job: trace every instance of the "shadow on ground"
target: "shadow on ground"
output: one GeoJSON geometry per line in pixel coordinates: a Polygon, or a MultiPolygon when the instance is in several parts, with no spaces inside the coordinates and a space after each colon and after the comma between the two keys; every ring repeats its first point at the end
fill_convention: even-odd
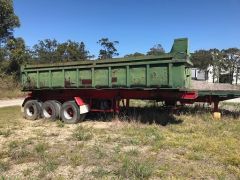
{"type": "MultiPolygon", "coordinates": [[[[181,115],[184,115],[197,116],[209,114],[210,115],[213,113],[211,108],[209,108],[198,106],[192,107],[194,106],[185,106],[172,110],[174,109],[169,109],[162,107],[131,107],[127,110],[123,108],[119,115],[115,115],[112,113],[89,113],[87,116],[86,121],[99,121],[108,122],[114,120],[112,119],[117,119],[121,121],[132,122],[137,122],[145,124],[150,124],[155,123],[160,125],[165,126],[169,124],[180,124],[184,121],[181,119],[181,115]]],[[[225,109],[221,109],[220,111],[222,115],[223,118],[239,119],[240,117],[240,112],[238,111],[230,111],[225,109]]]]}
{"type": "Polygon", "coordinates": [[[91,113],[87,116],[87,120],[104,121],[111,121],[114,119],[118,119],[121,121],[133,122],[137,122],[145,124],[150,124],[154,123],[159,124],[165,126],[169,124],[179,124],[183,122],[183,120],[176,118],[173,114],[171,110],[164,109],[159,107],[131,107],[127,109],[129,110],[123,109],[118,116],[111,113],[91,113]]]}
{"type": "MultiPolygon", "coordinates": [[[[174,114],[181,115],[179,114],[186,115],[198,115],[207,114],[211,114],[213,113],[213,109],[209,107],[197,106],[183,106],[176,110],[175,110],[174,114]]],[[[226,118],[239,119],[240,117],[240,111],[236,110],[219,109],[219,111],[224,119],[225,116],[226,118]]]]}

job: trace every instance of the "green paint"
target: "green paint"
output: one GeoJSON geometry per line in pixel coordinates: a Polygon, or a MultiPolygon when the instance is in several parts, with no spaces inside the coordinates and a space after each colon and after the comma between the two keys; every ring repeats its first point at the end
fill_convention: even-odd
{"type": "Polygon", "coordinates": [[[187,39],[176,39],[174,42],[171,52],[160,56],[151,56],[128,58],[122,58],[97,61],[85,61],[69,63],[63,63],[43,65],[27,65],[22,67],[22,78],[23,90],[34,90],[37,86],[39,89],[44,88],[60,88],[58,89],[67,88],[119,88],[123,87],[132,88],[136,87],[139,88],[151,88],[155,87],[160,88],[190,88],[191,73],[190,69],[191,63],[189,60],[187,39]]]}

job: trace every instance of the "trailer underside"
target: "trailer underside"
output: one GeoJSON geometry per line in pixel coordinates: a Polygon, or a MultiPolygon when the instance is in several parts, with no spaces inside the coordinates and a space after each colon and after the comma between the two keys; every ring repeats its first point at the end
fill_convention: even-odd
{"type": "MultiPolygon", "coordinates": [[[[71,119],[76,113],[81,115],[82,120],[89,111],[94,112],[108,112],[119,113],[121,107],[123,106],[127,108],[129,107],[129,100],[132,99],[150,100],[161,101],[165,102],[165,106],[175,106],[178,101],[182,104],[192,104],[196,102],[214,103],[214,112],[218,112],[218,106],[219,102],[225,100],[240,97],[240,93],[233,91],[229,92],[215,91],[204,91],[188,90],[166,89],[57,89],[59,90],[53,89],[55,90],[38,90],[32,91],[29,95],[25,100],[23,104],[24,109],[26,104],[30,107],[28,102],[32,102],[33,106],[35,103],[35,111],[32,107],[32,112],[36,111],[40,111],[39,115],[35,118],[42,116],[45,118],[56,119],[58,115],[61,119],[65,119],[68,124],[68,119],[71,119]],[[122,102],[122,106],[120,106],[120,102],[122,102]]],[[[29,109],[24,112],[31,115],[30,110],[29,109]]],[[[81,117],[75,117],[79,119],[81,117]]]]}

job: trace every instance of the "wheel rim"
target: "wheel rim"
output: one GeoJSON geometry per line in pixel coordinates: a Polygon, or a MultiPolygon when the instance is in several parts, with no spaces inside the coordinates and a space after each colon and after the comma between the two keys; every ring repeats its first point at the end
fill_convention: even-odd
{"type": "Polygon", "coordinates": [[[66,107],[68,108],[64,109],[63,113],[65,118],[68,120],[71,120],[74,116],[74,111],[72,107],[66,107]]]}
{"type": "Polygon", "coordinates": [[[31,117],[32,116],[34,115],[35,111],[33,105],[32,105],[30,106],[26,109],[26,111],[27,115],[31,117]]]}
{"type": "Polygon", "coordinates": [[[52,116],[52,112],[53,112],[51,107],[47,106],[49,107],[47,107],[43,109],[43,113],[44,117],[49,118],[52,116]]]}

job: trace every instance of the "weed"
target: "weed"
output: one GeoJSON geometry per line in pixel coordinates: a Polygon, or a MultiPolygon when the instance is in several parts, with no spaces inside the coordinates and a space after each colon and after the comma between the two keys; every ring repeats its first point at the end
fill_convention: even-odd
{"type": "Polygon", "coordinates": [[[106,170],[102,167],[99,167],[95,168],[95,169],[91,171],[91,173],[95,178],[100,179],[98,178],[103,178],[108,175],[110,174],[110,172],[106,170]]]}
{"type": "Polygon", "coordinates": [[[17,141],[11,141],[8,146],[9,146],[10,151],[18,147],[19,147],[19,142],[17,141]]]}
{"type": "Polygon", "coordinates": [[[42,166],[43,170],[47,172],[52,172],[57,168],[58,164],[57,162],[51,159],[47,159],[49,160],[46,160],[44,164],[42,166]]]}
{"type": "Polygon", "coordinates": [[[13,150],[10,152],[10,156],[12,160],[14,160],[19,163],[21,163],[25,161],[25,159],[29,158],[30,156],[31,158],[31,153],[27,150],[23,148],[18,148],[20,149],[13,150]]]}
{"type": "Polygon", "coordinates": [[[127,155],[130,156],[135,156],[135,157],[139,155],[139,151],[137,149],[133,148],[127,151],[126,152],[127,155]]]}
{"type": "Polygon", "coordinates": [[[12,133],[13,132],[9,129],[5,130],[0,130],[0,135],[4,136],[5,137],[9,137],[12,133]]]}
{"type": "Polygon", "coordinates": [[[122,165],[118,171],[116,173],[120,178],[129,179],[149,179],[153,173],[154,169],[153,166],[154,168],[153,164],[147,161],[143,161],[131,159],[129,157],[125,157],[123,160],[122,165]]]}
{"type": "Polygon", "coordinates": [[[46,143],[38,143],[35,147],[35,152],[36,150],[37,154],[42,155],[40,156],[44,155],[45,151],[47,150],[48,146],[46,143]]]}
{"type": "Polygon", "coordinates": [[[187,159],[196,161],[201,160],[203,159],[203,155],[200,153],[194,152],[191,152],[187,153],[184,155],[187,159]]]}
{"type": "Polygon", "coordinates": [[[22,173],[25,177],[30,175],[32,172],[32,170],[28,168],[26,170],[25,168],[22,172],[22,173]]]}
{"type": "Polygon", "coordinates": [[[102,158],[107,156],[107,155],[102,146],[98,144],[94,144],[93,148],[92,148],[94,156],[98,159],[102,159],[102,158]]]}
{"type": "Polygon", "coordinates": [[[57,122],[57,127],[63,128],[65,125],[63,121],[59,120],[55,122],[57,122]]]}
{"type": "Polygon", "coordinates": [[[159,177],[164,177],[166,173],[170,170],[170,168],[168,164],[161,164],[156,171],[156,175],[159,177]]]}
{"type": "Polygon", "coordinates": [[[55,168],[56,170],[58,166],[58,162],[55,160],[51,158],[45,158],[43,162],[40,166],[40,171],[38,176],[41,178],[45,177],[47,175],[52,172],[54,172],[55,168]]]}
{"type": "Polygon", "coordinates": [[[134,125],[123,129],[123,133],[127,136],[129,136],[131,141],[128,141],[132,143],[130,144],[141,145],[148,145],[157,146],[154,148],[158,149],[163,145],[164,139],[165,139],[163,135],[159,130],[158,126],[156,125],[149,125],[141,127],[135,126],[134,125]]]}
{"type": "Polygon", "coordinates": [[[0,161],[0,173],[2,173],[8,170],[9,170],[10,166],[8,162],[0,161]]]}
{"type": "Polygon", "coordinates": [[[240,167],[240,158],[239,154],[229,154],[224,160],[225,164],[234,166],[239,167],[240,167]]]}
{"type": "Polygon", "coordinates": [[[79,126],[74,130],[73,134],[73,138],[78,141],[87,141],[92,139],[93,137],[92,129],[91,128],[87,128],[80,125],[81,126],[79,126]]]}
{"type": "Polygon", "coordinates": [[[70,163],[72,167],[76,167],[80,165],[81,165],[82,161],[82,156],[78,153],[74,154],[71,154],[70,158],[69,156],[70,163]]]}

